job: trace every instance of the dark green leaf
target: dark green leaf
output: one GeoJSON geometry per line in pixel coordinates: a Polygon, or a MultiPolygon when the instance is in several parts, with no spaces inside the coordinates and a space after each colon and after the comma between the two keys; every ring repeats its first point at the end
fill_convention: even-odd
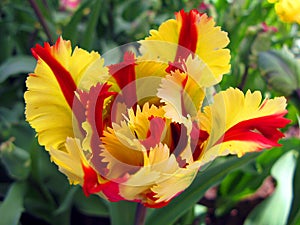
{"type": "Polygon", "coordinates": [[[71,18],[70,22],[64,27],[63,32],[63,38],[71,40],[73,45],[77,43],[77,37],[79,33],[78,31],[78,27],[80,23],[81,23],[84,16],[84,12],[90,4],[93,1],[87,1],[80,5],[80,6],[76,11],[71,18]]]}
{"type": "Polygon", "coordinates": [[[283,95],[288,96],[292,94],[296,90],[300,87],[300,65],[299,61],[295,58],[291,52],[284,48],[285,49],[279,50],[271,50],[273,51],[260,52],[258,56],[258,66],[262,73],[262,74],[266,79],[268,83],[274,90],[283,95]]]}
{"type": "Polygon", "coordinates": [[[81,45],[84,49],[91,50],[92,44],[93,44],[96,26],[98,21],[101,9],[101,7],[103,3],[102,1],[94,1],[94,4],[92,5],[91,12],[87,26],[86,31],[85,29],[85,34],[81,43],[81,45]]]}
{"type": "Polygon", "coordinates": [[[11,186],[5,198],[0,207],[0,225],[15,225],[19,224],[19,220],[24,209],[23,205],[25,194],[27,190],[27,186],[26,183],[22,182],[16,182],[11,185],[11,186]]]}
{"type": "Polygon", "coordinates": [[[222,215],[232,209],[233,206],[240,200],[246,197],[255,192],[258,187],[260,186],[267,175],[266,173],[260,174],[245,173],[244,171],[238,170],[231,173],[223,180],[220,186],[219,191],[219,195],[217,199],[217,210],[216,214],[222,215]]]}
{"type": "Polygon", "coordinates": [[[26,73],[33,72],[35,65],[36,62],[35,61],[33,57],[29,56],[14,56],[16,57],[12,57],[5,61],[0,67],[0,83],[1,83],[11,76],[14,75],[22,73],[26,73]]]}
{"type": "Polygon", "coordinates": [[[111,225],[130,225],[134,224],[135,216],[135,212],[137,204],[138,203],[123,201],[119,201],[121,202],[112,202],[109,204],[109,208],[111,221],[111,225]]]}
{"type": "Polygon", "coordinates": [[[78,210],[84,214],[86,215],[95,216],[103,216],[101,217],[109,216],[108,202],[101,198],[101,197],[94,195],[87,197],[84,195],[82,189],[78,190],[75,196],[74,203],[78,210]]]}
{"type": "Polygon", "coordinates": [[[55,210],[53,214],[56,216],[61,216],[61,214],[62,214],[71,209],[71,208],[74,198],[75,195],[78,190],[78,186],[70,188],[62,202],[59,207],[55,210]]]}

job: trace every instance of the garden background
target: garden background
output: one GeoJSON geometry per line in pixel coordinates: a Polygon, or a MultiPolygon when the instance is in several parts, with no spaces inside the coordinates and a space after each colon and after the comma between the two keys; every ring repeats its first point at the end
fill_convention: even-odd
{"type": "Polygon", "coordinates": [[[37,43],[49,42],[54,43],[59,36],[71,41],[73,46],[78,46],[89,51],[94,50],[102,54],[121,45],[136,41],[148,35],[150,29],[157,29],[162,22],[174,17],[174,12],[184,9],[189,10],[195,8],[213,17],[218,25],[229,34],[231,57],[231,72],[224,77],[218,88],[238,87],[245,92],[249,89],[261,91],[265,97],[285,96],[288,100],[288,118],[293,120],[284,131],[286,137],[280,141],[282,146],[259,153],[252,153],[242,158],[230,157],[219,159],[200,172],[191,186],[181,195],[173,200],[166,208],[148,210],[146,224],[164,225],[169,224],[183,225],[192,224],[245,224],[300,225],[300,140],[299,121],[300,99],[300,64],[297,58],[300,54],[300,39],[299,24],[282,22],[274,11],[274,5],[265,0],[210,0],[204,1],[148,0],[106,0],[90,0],[74,1],[75,5],[68,5],[68,1],[48,0],[0,0],[0,140],[0,225],[29,224],[51,225],[58,224],[102,224],[125,225],[133,224],[135,204],[126,202],[110,203],[96,196],[85,197],[80,187],[70,186],[66,178],[50,160],[48,153],[37,142],[34,131],[24,119],[24,96],[26,75],[34,70],[36,61],[31,55],[30,49],[37,43]]]}

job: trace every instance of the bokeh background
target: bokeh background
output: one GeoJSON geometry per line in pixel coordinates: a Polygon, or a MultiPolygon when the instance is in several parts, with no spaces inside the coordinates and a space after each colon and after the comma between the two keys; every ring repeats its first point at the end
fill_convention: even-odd
{"type": "Polygon", "coordinates": [[[213,17],[218,25],[227,32],[231,41],[229,47],[232,57],[231,62],[232,66],[230,74],[224,76],[217,89],[225,89],[231,86],[244,90],[260,90],[265,97],[285,96],[288,100],[288,118],[292,120],[291,124],[284,130],[286,137],[280,141],[282,146],[264,152],[247,155],[240,159],[233,157],[221,158],[201,171],[193,184],[186,192],[167,207],[157,210],[148,210],[146,224],[162,225],[215,224],[229,225],[246,224],[264,224],[269,225],[300,224],[300,155],[299,113],[300,107],[300,64],[297,58],[300,54],[300,39],[299,24],[281,22],[274,9],[274,5],[265,0],[193,0],[128,0],[72,0],[0,0],[0,187],[0,225],[29,224],[52,225],[129,224],[134,214],[135,204],[126,202],[110,203],[95,196],[85,197],[80,187],[70,186],[66,178],[50,160],[48,153],[38,144],[34,132],[25,121],[23,96],[27,74],[33,71],[36,62],[29,51],[35,44],[47,42],[54,43],[59,36],[71,40],[73,47],[78,46],[89,51],[94,50],[104,54],[115,47],[142,39],[148,35],[150,29],[157,29],[162,22],[174,17],[174,12],[184,9],[189,10],[194,8],[213,17]]]}

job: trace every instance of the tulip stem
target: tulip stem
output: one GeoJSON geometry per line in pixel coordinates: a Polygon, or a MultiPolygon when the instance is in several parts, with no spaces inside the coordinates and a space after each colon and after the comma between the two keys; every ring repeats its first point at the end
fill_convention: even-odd
{"type": "Polygon", "coordinates": [[[50,43],[53,43],[53,41],[51,33],[49,28],[36,2],[34,1],[36,0],[28,0],[36,15],[45,32],[46,35],[50,43]]]}
{"type": "Polygon", "coordinates": [[[241,83],[238,85],[239,89],[243,90],[244,87],[246,83],[248,75],[249,70],[249,66],[247,65],[246,65],[244,73],[242,77],[241,83]]]}
{"type": "Polygon", "coordinates": [[[135,222],[134,225],[144,225],[145,223],[146,214],[147,208],[143,205],[144,204],[138,203],[136,210],[135,218],[135,222]]]}

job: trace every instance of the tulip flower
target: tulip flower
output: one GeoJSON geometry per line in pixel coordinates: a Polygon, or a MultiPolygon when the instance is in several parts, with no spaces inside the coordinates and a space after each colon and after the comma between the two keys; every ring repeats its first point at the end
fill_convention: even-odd
{"type": "Polygon", "coordinates": [[[78,47],[72,49],[71,42],[59,38],[53,46],[47,43],[43,46],[37,45],[31,50],[37,61],[36,68],[26,81],[27,89],[25,94],[26,110],[26,119],[37,132],[39,142],[49,152],[51,159],[68,178],[71,184],[81,184],[86,195],[96,194],[110,201],[126,200],[140,203],[147,207],[163,207],[187,188],[192,182],[201,167],[217,157],[232,154],[240,157],[247,153],[278,146],[278,140],[284,136],[279,129],[285,127],[290,121],[283,116],[287,113],[285,98],[263,99],[261,93],[257,91],[244,93],[236,88],[230,88],[213,95],[207,90],[220,82],[224,73],[228,73],[230,69],[230,51],[225,48],[229,42],[226,32],[217,27],[213,19],[192,9],[189,13],[182,11],[176,13],[176,19],[167,20],[156,30],[152,30],[149,37],[139,42],[141,55],[136,55],[131,52],[125,52],[120,63],[108,64],[96,51],[88,52],[78,47]]]}

